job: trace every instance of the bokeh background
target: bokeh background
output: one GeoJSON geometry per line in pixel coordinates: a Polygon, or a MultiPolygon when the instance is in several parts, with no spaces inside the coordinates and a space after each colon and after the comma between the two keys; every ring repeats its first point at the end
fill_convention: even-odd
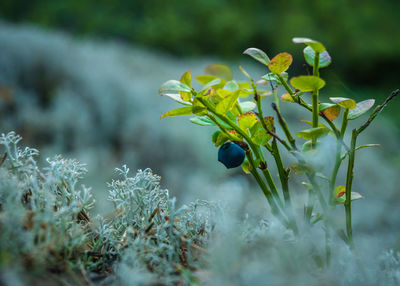
{"type": "MultiPolygon", "coordinates": [[[[250,197],[263,202],[262,196],[255,190],[249,191],[250,180],[237,169],[228,171],[216,161],[217,149],[211,145],[211,135],[214,129],[192,125],[186,118],[169,118],[161,120],[160,115],[176,105],[167,99],[158,96],[158,87],[167,80],[179,78],[189,68],[194,75],[202,73],[205,66],[214,63],[224,63],[230,66],[238,78],[244,80],[237,67],[242,64],[256,79],[268,71],[241,54],[247,47],[257,47],[267,52],[271,57],[284,50],[294,55],[294,63],[289,72],[294,75],[308,72],[302,54],[302,47],[291,42],[292,37],[301,36],[313,38],[324,43],[333,59],[332,65],[320,72],[327,83],[320,97],[336,96],[349,97],[359,100],[373,98],[380,102],[393,90],[399,87],[400,54],[399,19],[400,2],[396,0],[334,1],[301,0],[283,1],[245,0],[228,1],[194,0],[160,0],[138,1],[90,0],[49,1],[43,0],[2,0],[0,7],[0,132],[15,131],[24,137],[24,144],[41,149],[41,162],[56,153],[77,158],[88,165],[89,174],[83,183],[92,187],[97,197],[98,212],[107,212],[107,181],[114,176],[113,169],[127,163],[132,172],[149,167],[163,177],[162,184],[182,203],[197,199],[226,199],[244,192],[247,212],[255,209],[250,197]]],[[[361,142],[380,143],[383,149],[360,151],[357,162],[361,167],[355,182],[362,193],[381,206],[372,209],[385,224],[392,228],[397,222],[384,217],[385,204],[399,198],[397,186],[400,157],[397,143],[400,137],[399,120],[400,100],[396,100],[385,111],[361,142]]],[[[306,115],[292,110],[290,105],[284,105],[291,126],[296,129],[303,128],[298,120],[306,115]]],[[[354,215],[359,227],[370,230],[377,221],[363,219],[361,201],[358,215],[354,215]]],[[[267,99],[264,105],[266,113],[271,112],[267,99]]]]}

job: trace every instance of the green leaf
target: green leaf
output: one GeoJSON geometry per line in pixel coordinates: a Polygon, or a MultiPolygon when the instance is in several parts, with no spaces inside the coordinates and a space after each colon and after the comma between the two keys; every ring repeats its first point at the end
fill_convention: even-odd
{"type": "Polygon", "coordinates": [[[353,99],[338,97],[330,97],[329,99],[333,102],[340,106],[344,108],[350,109],[354,109],[356,107],[356,103],[353,99]]]}
{"type": "MultiPolygon", "coordinates": [[[[267,74],[263,76],[262,75],[262,79],[266,80],[267,81],[276,81],[276,83],[281,85],[282,84],[279,78],[276,74],[272,73],[269,73],[267,74]]],[[[286,72],[282,72],[284,73],[281,73],[281,75],[286,82],[288,79],[288,74],[286,72]]]]}
{"type": "Polygon", "coordinates": [[[289,68],[292,63],[293,59],[291,55],[289,53],[283,52],[285,53],[280,53],[273,58],[268,64],[268,67],[270,71],[274,74],[278,74],[279,75],[284,72],[289,68]]]}
{"type": "MultiPolygon", "coordinates": [[[[322,68],[329,66],[331,63],[331,58],[328,52],[326,50],[322,52],[321,52],[319,56],[319,67],[322,68]]],[[[306,62],[311,66],[315,65],[314,64],[315,52],[310,46],[307,46],[303,51],[306,62]]]]}
{"type": "Polygon", "coordinates": [[[165,96],[169,97],[179,103],[184,105],[191,106],[192,104],[193,103],[182,100],[181,96],[178,94],[171,94],[168,93],[164,94],[161,96],[165,96]]]}
{"type": "Polygon", "coordinates": [[[284,93],[283,95],[282,93],[281,100],[283,101],[290,102],[294,102],[293,98],[292,97],[289,93],[284,93]]]}
{"type": "Polygon", "coordinates": [[[231,81],[227,82],[223,88],[223,89],[233,92],[237,91],[239,88],[239,86],[237,82],[233,80],[234,81],[231,81]]]}
{"type": "Polygon", "coordinates": [[[191,88],[185,84],[180,82],[176,80],[170,80],[166,82],[160,87],[159,92],[160,95],[164,95],[170,93],[189,92],[191,92],[191,88]]]}
{"type": "Polygon", "coordinates": [[[318,142],[317,141],[316,146],[313,146],[312,141],[313,140],[308,140],[310,141],[306,141],[302,146],[302,152],[304,153],[311,152],[315,152],[315,148],[319,148],[317,147],[321,144],[318,142]]]}
{"type": "Polygon", "coordinates": [[[319,111],[323,111],[332,107],[337,106],[336,104],[332,103],[320,103],[319,107],[319,111]]]}
{"type": "Polygon", "coordinates": [[[192,113],[197,115],[200,116],[207,114],[208,112],[205,106],[196,98],[194,98],[192,108],[192,113]]]}
{"type": "Polygon", "coordinates": [[[221,114],[224,114],[231,109],[232,109],[236,102],[239,97],[240,93],[239,91],[236,91],[225,97],[222,101],[218,103],[216,107],[216,111],[221,114]]]}
{"type": "Polygon", "coordinates": [[[343,196],[346,192],[346,187],[344,185],[340,185],[336,187],[334,191],[335,198],[339,198],[343,196]]]}
{"type": "Polygon", "coordinates": [[[310,140],[314,138],[319,138],[325,136],[329,133],[329,129],[325,127],[315,127],[317,128],[313,128],[301,131],[296,134],[298,137],[303,138],[307,140],[310,140]]]}
{"type": "Polygon", "coordinates": [[[251,173],[252,169],[252,167],[247,158],[246,157],[241,166],[243,171],[247,174],[251,173]]]}
{"type": "Polygon", "coordinates": [[[295,163],[289,168],[292,169],[294,173],[299,175],[304,174],[311,173],[313,172],[313,168],[311,166],[304,164],[295,163]]]}
{"type": "MultiPolygon", "coordinates": [[[[199,75],[195,77],[195,78],[200,84],[205,85],[214,80],[219,79],[218,77],[217,76],[209,75],[199,75]]],[[[221,84],[217,86],[219,87],[223,87],[225,85],[226,81],[220,79],[221,81],[221,84]]]]}
{"type": "Polygon", "coordinates": [[[253,90],[247,89],[240,89],[239,92],[240,93],[239,96],[243,98],[247,98],[249,95],[253,94],[253,90]]]}
{"type": "MultiPolygon", "coordinates": [[[[180,80],[180,82],[190,87],[191,87],[191,75],[190,70],[187,70],[182,76],[180,80]]],[[[192,98],[192,96],[191,92],[182,92],[181,90],[180,95],[183,101],[190,101],[192,98]]]]}
{"type": "Polygon", "coordinates": [[[272,137],[261,125],[261,129],[260,127],[253,135],[252,138],[253,142],[259,145],[263,145],[263,146],[267,144],[268,142],[272,137]]]}
{"type": "Polygon", "coordinates": [[[215,144],[216,147],[220,146],[227,142],[230,139],[228,135],[227,136],[224,132],[220,132],[217,137],[215,144]]]}
{"type": "Polygon", "coordinates": [[[319,109],[330,121],[333,121],[339,116],[340,112],[340,106],[339,106],[335,104],[325,103],[321,103],[319,109]]]}
{"type": "Polygon", "coordinates": [[[303,43],[309,46],[316,52],[322,53],[322,52],[326,50],[326,49],[323,44],[314,40],[307,38],[300,37],[296,37],[292,39],[293,43],[299,44],[297,43],[303,43]]]}
{"type": "MultiPolygon", "coordinates": [[[[256,144],[261,145],[266,145],[268,142],[272,137],[264,128],[261,123],[262,122],[257,122],[251,129],[252,139],[256,144]]],[[[274,121],[274,117],[272,116],[265,116],[264,119],[265,124],[268,130],[272,132],[275,132],[274,121]]]]}
{"type": "Polygon", "coordinates": [[[202,91],[208,90],[210,87],[215,86],[221,83],[221,79],[217,78],[213,80],[204,85],[201,90],[202,91]]]}
{"type": "Polygon", "coordinates": [[[212,143],[215,144],[218,137],[221,132],[222,131],[219,130],[215,131],[212,135],[212,143]]]}
{"type": "MultiPolygon", "coordinates": [[[[212,140],[213,144],[217,147],[222,145],[226,142],[230,140],[230,138],[227,134],[223,132],[218,130],[219,131],[214,132],[212,136],[212,140]]],[[[237,139],[239,142],[240,138],[238,137],[234,139],[237,139]]],[[[232,134],[230,134],[234,136],[236,135],[232,134]]]]}
{"type": "Polygon", "coordinates": [[[373,99],[369,99],[357,103],[355,108],[349,111],[348,118],[349,120],[353,120],[356,119],[364,114],[370,109],[372,108],[375,103],[375,100],[373,99]]]}
{"type": "Polygon", "coordinates": [[[268,65],[270,61],[269,57],[266,54],[266,53],[259,49],[255,48],[248,48],[242,53],[250,56],[261,63],[268,66],[268,65]]]}
{"type": "MultiPolygon", "coordinates": [[[[313,123],[311,121],[305,120],[300,120],[300,121],[312,126],[313,123]]],[[[321,122],[318,122],[318,127],[323,127],[329,129],[328,127],[321,122]]]]}
{"type": "Polygon", "coordinates": [[[205,72],[208,74],[214,75],[215,76],[220,77],[226,81],[231,81],[232,79],[232,72],[230,68],[226,65],[222,64],[213,64],[206,67],[205,68],[205,72]]]}
{"type": "Polygon", "coordinates": [[[325,86],[325,81],[320,78],[316,76],[300,76],[296,77],[293,77],[290,82],[293,87],[299,90],[304,92],[308,92],[321,89],[325,86]]]}
{"type": "MultiPolygon", "coordinates": [[[[357,192],[351,192],[351,201],[358,200],[358,199],[362,199],[363,197],[362,195],[357,192]]],[[[336,198],[336,204],[344,204],[346,200],[345,195],[341,196],[343,197],[336,198]]]]}
{"type": "Polygon", "coordinates": [[[272,116],[266,116],[263,118],[266,126],[269,131],[275,132],[274,119],[274,117],[272,116]]]}
{"type": "Polygon", "coordinates": [[[162,115],[161,114],[161,118],[167,117],[178,116],[182,116],[189,115],[193,114],[191,105],[190,107],[183,107],[172,110],[167,112],[162,115]]]}
{"type": "Polygon", "coordinates": [[[378,144],[364,144],[366,145],[362,145],[355,148],[355,151],[365,148],[374,147],[382,147],[382,145],[378,144]]]}
{"type": "Polygon", "coordinates": [[[210,119],[206,116],[196,116],[198,117],[194,117],[190,118],[190,121],[195,124],[203,126],[212,126],[216,124],[210,119]]]}
{"type": "Polygon", "coordinates": [[[238,117],[238,123],[240,128],[245,131],[250,128],[255,124],[257,123],[257,117],[255,113],[251,112],[248,112],[243,114],[238,117]]]}
{"type": "Polygon", "coordinates": [[[256,108],[256,104],[254,102],[250,101],[246,101],[244,102],[240,102],[239,104],[241,108],[244,113],[251,111],[256,108]]]}

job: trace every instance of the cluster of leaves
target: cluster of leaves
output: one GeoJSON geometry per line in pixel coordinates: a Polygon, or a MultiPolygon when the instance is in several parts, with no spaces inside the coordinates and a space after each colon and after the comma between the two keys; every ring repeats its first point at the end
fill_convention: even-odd
{"type": "Polygon", "coordinates": [[[86,172],[85,166],[75,160],[65,159],[59,156],[48,160],[48,166],[42,169],[38,167],[35,158],[39,152],[35,149],[29,148],[21,149],[18,145],[21,137],[11,132],[0,136],[0,144],[4,155],[0,160],[0,273],[17,269],[33,274],[69,273],[73,283],[102,279],[115,280],[124,283],[123,269],[142,272],[148,283],[163,281],[167,283],[174,283],[185,280],[198,280],[192,273],[197,269],[204,267],[203,255],[215,222],[214,218],[220,210],[220,206],[204,201],[197,201],[176,209],[175,200],[170,198],[168,191],[160,189],[160,178],[149,169],[143,171],[139,170],[135,177],[128,177],[129,168],[116,169],[123,179],[109,182],[110,193],[109,198],[116,208],[109,219],[98,216],[91,218],[88,212],[95,206],[90,188],[76,185],[86,172]]]}
{"type": "Polygon", "coordinates": [[[219,130],[213,134],[212,141],[217,147],[229,141],[236,143],[246,151],[246,159],[242,164],[243,171],[254,176],[267,199],[273,213],[287,226],[297,233],[296,220],[291,209],[291,201],[288,183],[290,170],[306,175],[309,181],[303,183],[310,192],[310,201],[304,204],[305,218],[308,223],[314,223],[322,219],[326,224],[330,224],[331,211],[338,204],[344,204],[346,212],[346,225],[347,235],[341,237],[352,245],[351,214],[351,200],[363,198],[360,194],[351,191],[352,186],[355,151],[365,147],[380,146],[373,144],[356,147],[357,136],[366,128],[389,101],[397,95],[398,89],[381,105],[376,108],[364,124],[353,130],[350,148],[344,141],[348,121],[357,119],[373,107],[375,100],[371,99],[358,102],[350,98],[338,97],[329,97],[330,102],[320,101],[319,94],[326,84],[320,76],[320,69],[329,66],[331,58],[324,45],[317,41],[306,38],[293,38],[293,43],[306,45],[303,51],[306,62],[312,67],[313,73],[289,78],[288,71],[293,61],[292,57],[289,53],[283,52],[270,59],[265,52],[256,48],[249,48],[243,52],[267,67],[269,72],[256,81],[241,67],[239,68],[249,81],[243,82],[233,80],[231,70],[225,65],[217,64],[206,67],[206,74],[196,76],[196,80],[203,85],[197,92],[192,86],[190,70],[184,73],[180,80],[170,80],[164,83],[159,90],[160,95],[169,97],[185,106],[164,113],[161,117],[190,115],[194,114],[190,121],[196,124],[206,126],[217,126],[219,130]],[[298,138],[306,140],[300,149],[280,110],[280,101],[296,104],[312,113],[312,121],[301,120],[312,127],[295,133],[298,138]],[[336,160],[329,178],[320,172],[322,168],[314,163],[314,158],[320,155],[326,157],[325,151],[318,147],[321,143],[321,138],[330,135],[336,140],[336,160]],[[283,201],[268,169],[263,150],[273,157],[277,166],[282,188],[283,201]],[[285,168],[281,158],[278,143],[299,161],[290,168],[285,168]],[[341,164],[348,157],[346,185],[336,185],[336,177],[341,164]],[[273,98],[272,106],[276,114],[276,120],[271,116],[263,116],[262,100],[269,96],[273,98]],[[312,222],[314,199],[318,199],[320,211],[312,222]],[[277,121],[285,136],[284,140],[276,132],[275,121],[277,121]],[[328,183],[325,190],[321,190],[322,182],[317,181],[317,176],[325,179],[328,183]],[[341,127],[336,126],[335,121],[339,116],[343,110],[341,127]],[[307,94],[311,94],[311,103],[307,102],[307,94]],[[280,86],[286,91],[279,96],[280,86]],[[265,182],[260,176],[258,169],[263,173],[265,182]],[[326,123],[320,122],[320,118],[326,123]]]}

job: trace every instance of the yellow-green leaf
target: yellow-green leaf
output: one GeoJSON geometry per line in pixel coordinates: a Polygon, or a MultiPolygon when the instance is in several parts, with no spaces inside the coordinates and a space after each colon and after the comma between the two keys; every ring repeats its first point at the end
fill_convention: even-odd
{"type": "Polygon", "coordinates": [[[238,117],[238,122],[239,126],[242,130],[246,130],[250,128],[255,124],[257,123],[257,117],[255,113],[251,112],[248,112],[243,114],[238,117]]]}
{"type": "Polygon", "coordinates": [[[340,185],[336,187],[334,191],[334,194],[336,198],[342,197],[346,192],[346,187],[344,185],[340,185]]]}
{"type": "Polygon", "coordinates": [[[362,145],[355,148],[355,151],[365,148],[374,147],[382,147],[382,145],[378,144],[364,144],[366,145],[362,145]]]}
{"type": "Polygon", "coordinates": [[[274,117],[272,116],[265,116],[264,119],[265,124],[268,130],[274,132],[275,132],[274,119],[274,117]]]}
{"type": "Polygon", "coordinates": [[[326,49],[323,44],[319,42],[308,38],[300,37],[296,37],[292,39],[293,42],[297,44],[299,43],[303,43],[309,46],[316,52],[321,53],[326,50],[326,49]]]}
{"type": "MultiPolygon", "coordinates": [[[[357,192],[351,192],[351,201],[358,200],[358,199],[362,199],[363,197],[362,195],[357,192]]],[[[336,204],[344,204],[346,200],[345,196],[343,195],[340,197],[336,198],[336,204]]]]}
{"type": "Polygon", "coordinates": [[[260,128],[253,134],[252,138],[253,142],[259,145],[266,145],[268,142],[272,137],[264,128],[260,128]]]}
{"type": "Polygon", "coordinates": [[[299,90],[304,92],[308,92],[321,89],[325,86],[325,81],[320,78],[316,76],[299,76],[297,77],[293,77],[290,81],[291,85],[295,88],[299,90]]]}
{"type": "Polygon", "coordinates": [[[213,64],[206,67],[205,68],[205,72],[208,74],[210,74],[221,78],[225,80],[226,81],[231,81],[232,79],[232,73],[231,69],[227,66],[223,64],[213,64]]]}
{"type": "Polygon", "coordinates": [[[224,114],[231,109],[232,109],[236,102],[239,97],[239,90],[227,96],[221,101],[217,104],[216,109],[217,112],[223,114],[224,114]]]}
{"type": "MultiPolygon", "coordinates": [[[[216,79],[219,79],[219,77],[212,75],[199,75],[194,78],[200,83],[200,84],[205,85],[212,81],[216,79]]],[[[226,82],[226,81],[221,79],[220,78],[221,82],[220,84],[216,86],[216,88],[220,88],[224,86],[226,82]]]]}
{"type": "MultiPolygon", "coordinates": [[[[190,70],[187,70],[182,76],[180,80],[180,82],[190,87],[191,87],[191,75],[190,70]]],[[[183,101],[190,101],[192,97],[192,94],[189,92],[182,92],[181,90],[180,95],[183,101]]]]}
{"type": "Polygon", "coordinates": [[[291,55],[289,53],[283,52],[285,53],[280,53],[277,55],[269,62],[268,67],[271,72],[279,75],[284,72],[289,68],[292,63],[293,59],[291,55]]]}
{"type": "Polygon", "coordinates": [[[197,115],[199,116],[206,115],[208,113],[206,107],[196,98],[194,98],[192,108],[192,113],[197,115]]]}
{"type": "Polygon", "coordinates": [[[293,98],[292,97],[289,93],[284,93],[283,95],[282,93],[281,100],[283,101],[290,102],[294,102],[293,98]]]}
{"type": "Polygon", "coordinates": [[[172,110],[171,110],[167,112],[162,115],[161,114],[161,118],[167,117],[178,116],[182,116],[189,115],[193,114],[191,105],[188,107],[183,107],[172,110]]]}
{"type": "Polygon", "coordinates": [[[317,128],[313,128],[301,131],[297,133],[297,135],[298,137],[306,139],[306,140],[310,140],[314,138],[317,138],[325,136],[329,133],[329,129],[325,127],[315,127],[317,128]]]}
{"type": "Polygon", "coordinates": [[[247,158],[246,157],[241,166],[243,171],[247,174],[248,174],[252,171],[252,167],[247,158]]]}
{"type": "Polygon", "coordinates": [[[338,97],[330,97],[329,99],[336,104],[344,108],[350,109],[354,109],[356,107],[356,103],[353,99],[338,97]]]}

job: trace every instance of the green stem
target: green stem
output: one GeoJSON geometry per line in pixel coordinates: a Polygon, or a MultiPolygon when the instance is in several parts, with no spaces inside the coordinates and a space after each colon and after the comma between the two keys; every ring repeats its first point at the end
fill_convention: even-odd
{"type": "Polygon", "coordinates": [[[330,201],[331,208],[335,206],[335,200],[336,198],[334,192],[338,172],[342,161],[341,157],[342,143],[347,126],[349,109],[346,108],[344,113],[343,115],[342,124],[340,132],[340,137],[337,139],[336,150],[335,164],[332,173],[329,185],[330,201]]]}
{"type": "Polygon", "coordinates": [[[316,195],[317,195],[319,201],[322,209],[326,217],[328,213],[328,207],[324,197],[320,188],[317,182],[315,177],[315,173],[311,173],[313,174],[307,174],[308,179],[310,182],[316,195]]]}
{"type": "MultiPolygon", "coordinates": [[[[333,122],[328,119],[323,113],[320,113],[319,116],[321,116],[328,124],[331,128],[337,138],[339,137],[340,133],[340,132],[336,127],[333,122]]],[[[298,100],[296,100],[294,99],[295,102],[301,106],[312,112],[313,109],[299,96],[298,95],[298,100]]],[[[284,77],[280,77],[282,84],[286,90],[292,97],[293,98],[294,97],[294,93],[291,89],[287,83],[283,78],[284,77]]],[[[348,147],[344,145],[345,148],[348,149],[348,147]]]]}
{"type": "MultiPolygon", "coordinates": [[[[243,136],[243,137],[249,144],[251,149],[254,153],[257,158],[266,165],[265,160],[262,153],[247,134],[232,122],[230,119],[223,115],[216,112],[215,108],[209,103],[201,98],[197,98],[203,105],[207,107],[207,109],[222,120],[231,127],[238,133],[243,136]]],[[[263,173],[270,187],[274,191],[269,190],[269,191],[277,201],[279,205],[283,205],[283,204],[279,196],[278,192],[271,176],[267,168],[263,172],[263,173]]],[[[248,156],[250,162],[255,170],[257,167],[251,156],[248,156]]],[[[264,185],[264,181],[261,180],[264,185]]],[[[256,171],[256,172],[258,176],[258,172],[256,171]]],[[[257,180],[259,184],[261,183],[257,180]]],[[[270,203],[272,208],[271,201],[270,203]]]]}
{"type": "Polygon", "coordinates": [[[343,115],[342,124],[340,132],[341,139],[343,140],[346,129],[347,128],[348,120],[349,109],[347,108],[346,108],[343,115]]]}
{"type": "Polygon", "coordinates": [[[281,211],[280,209],[274,200],[272,192],[268,188],[264,181],[262,179],[258,172],[250,150],[249,150],[247,151],[246,152],[246,156],[251,166],[251,172],[254,177],[261,188],[271,208],[271,212],[288,228],[292,228],[291,224],[281,211]]]}
{"type": "Polygon", "coordinates": [[[346,218],[346,230],[347,234],[348,242],[350,246],[353,246],[352,228],[351,205],[351,194],[352,184],[354,173],[355,150],[356,146],[356,142],[358,134],[356,129],[355,128],[352,132],[351,144],[350,147],[348,164],[346,182],[346,200],[344,204],[345,208],[346,218]]]}
{"type": "Polygon", "coordinates": [[[281,207],[284,207],[284,205],[280,197],[276,186],[270,173],[268,168],[267,167],[265,159],[261,150],[259,150],[259,153],[264,164],[261,165],[260,168],[267,182],[276,201],[281,207]]]}
{"type": "Polygon", "coordinates": [[[279,149],[276,142],[275,138],[272,142],[272,148],[273,152],[272,154],[275,160],[277,167],[282,187],[283,195],[284,196],[285,204],[287,207],[291,207],[291,201],[288,182],[289,177],[288,176],[288,171],[285,170],[283,164],[282,159],[280,155],[279,149]]]}
{"type": "Polygon", "coordinates": [[[289,86],[287,82],[281,75],[277,75],[282,84],[289,94],[294,102],[297,102],[296,97],[295,99],[294,93],[289,86]]]}
{"type": "Polygon", "coordinates": [[[236,138],[230,133],[217,121],[213,115],[209,114],[207,114],[207,117],[217,125],[221,130],[223,132],[229,137],[231,141],[235,141],[239,139],[237,138],[236,138]]]}
{"type": "Polygon", "coordinates": [[[319,77],[319,66],[320,54],[319,52],[315,52],[315,54],[313,66],[313,75],[319,77]]]}
{"type": "Polygon", "coordinates": [[[287,139],[294,150],[297,150],[296,143],[295,145],[295,140],[291,134],[291,133],[286,122],[282,116],[280,112],[275,103],[272,103],[272,107],[275,111],[277,113],[278,121],[285,134],[287,139]]]}
{"type": "Polygon", "coordinates": [[[199,102],[200,102],[205,106],[206,106],[208,110],[223,121],[239,134],[245,139],[250,146],[252,150],[256,156],[261,162],[261,157],[258,151],[257,147],[252,140],[247,134],[228,118],[226,116],[219,113],[216,110],[210,103],[203,99],[199,97],[198,98],[199,102]]]}
{"type": "MultiPolygon", "coordinates": [[[[319,94],[319,90],[315,89],[312,94],[312,125],[313,129],[318,127],[319,112],[319,99],[318,101],[319,94]]],[[[319,77],[319,54],[317,51],[315,54],[314,60],[313,71],[313,75],[319,77]]],[[[313,137],[312,140],[312,146],[315,147],[317,141],[317,137],[313,137]]]]}

